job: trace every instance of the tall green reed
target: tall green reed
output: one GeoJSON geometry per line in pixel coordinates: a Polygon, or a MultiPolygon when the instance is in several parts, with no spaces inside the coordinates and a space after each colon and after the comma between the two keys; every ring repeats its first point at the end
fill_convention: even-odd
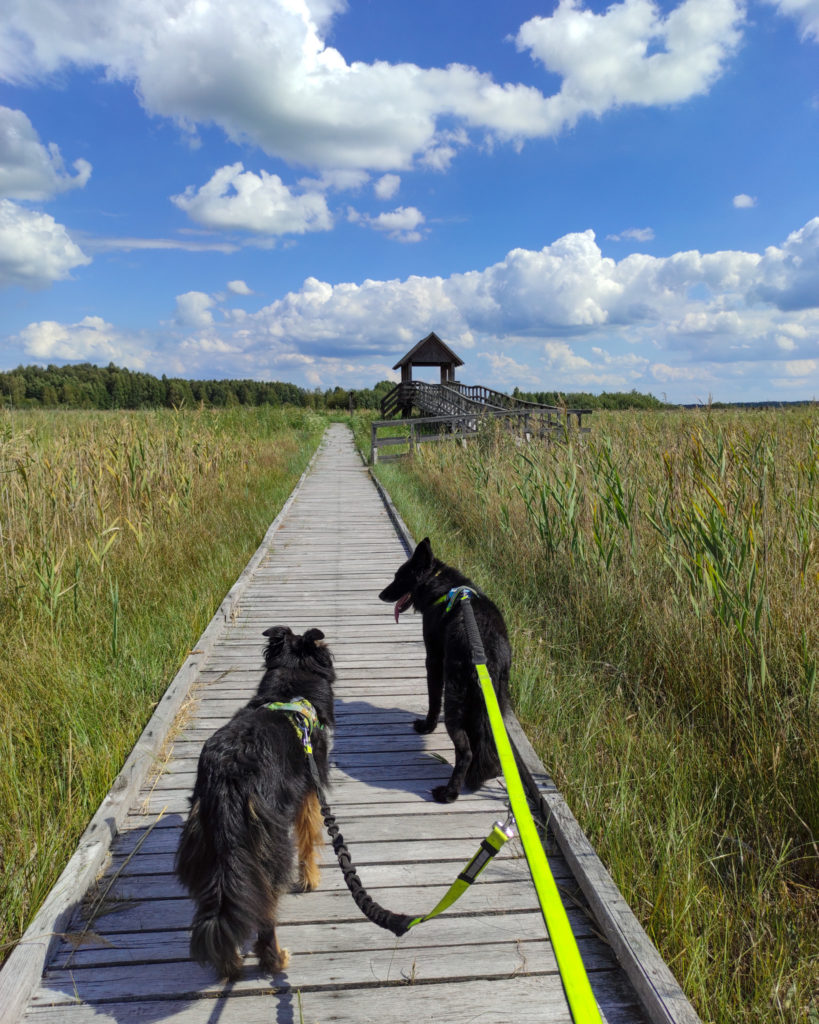
{"type": "Polygon", "coordinates": [[[468,448],[426,445],[410,464],[379,469],[418,535],[431,533],[439,552],[461,562],[503,605],[514,631],[517,708],[597,847],[708,1020],[804,1020],[815,986],[819,869],[819,737],[815,663],[819,654],[819,420],[815,409],[783,413],[596,414],[592,432],[560,444],[522,446],[497,427],[490,427],[468,448]]]}

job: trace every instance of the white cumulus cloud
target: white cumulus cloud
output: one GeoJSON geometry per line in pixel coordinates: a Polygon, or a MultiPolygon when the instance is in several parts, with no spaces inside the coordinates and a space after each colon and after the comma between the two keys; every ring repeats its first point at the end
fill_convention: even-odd
{"type": "Polygon", "coordinates": [[[660,362],[656,362],[651,369],[651,376],[659,383],[671,383],[705,381],[713,378],[713,372],[704,367],[686,366],[675,366],[660,362]]]}
{"type": "Polygon", "coordinates": [[[30,324],[20,332],[18,338],[28,355],[42,362],[57,360],[74,361],[91,361],[101,364],[115,362],[133,369],[142,369],[145,365],[145,353],[138,338],[130,338],[98,316],[87,316],[77,323],[63,324],[53,321],[43,321],[30,324]]]}
{"type": "Polygon", "coordinates": [[[746,209],[755,207],[757,204],[757,198],[743,193],[733,196],[733,207],[740,209],[746,209]]]}
{"type": "Polygon", "coordinates": [[[227,283],[227,287],[230,292],[237,295],[248,296],[253,294],[252,290],[249,287],[243,280],[234,280],[227,283]]]}
{"type": "Polygon", "coordinates": [[[214,304],[212,297],[206,293],[199,291],[190,291],[176,297],[176,309],[174,317],[174,322],[182,326],[198,328],[212,327],[214,320],[211,310],[214,304]]]}
{"type": "Polygon", "coordinates": [[[517,44],[563,79],[560,91],[551,97],[531,85],[498,82],[476,68],[453,63],[445,68],[423,68],[411,63],[349,61],[325,41],[334,17],[344,8],[340,2],[295,0],[199,0],[96,0],[67,6],[63,0],[6,0],[0,31],[0,76],[15,84],[34,82],[69,67],[102,68],[108,79],[129,83],[148,113],[169,118],[190,134],[199,125],[217,124],[236,142],[252,141],[268,153],[292,163],[327,169],[366,169],[393,172],[417,163],[444,171],[460,148],[473,142],[520,141],[557,134],[585,114],[598,115],[619,105],[679,102],[709,89],[738,44],[742,10],[739,0],[684,0],[665,15],[650,0],[620,0],[598,16],[574,0],[562,0],[552,17],[534,17],[519,29],[517,44]]]}
{"type": "Polygon", "coordinates": [[[773,246],[767,248],[759,266],[759,272],[750,290],[750,298],[768,302],[783,311],[816,308],[819,303],[819,217],[815,217],[800,229],[791,233],[781,247],[773,246]]]}
{"type": "Polygon", "coordinates": [[[39,200],[51,198],[58,193],[75,188],[83,188],[88,181],[92,170],[91,164],[81,157],[72,164],[76,172],[73,176],[66,171],[59,148],[56,144],[43,145],[28,117],[22,111],[0,106],[0,197],[22,200],[39,200]]]}
{"type": "Polygon", "coordinates": [[[396,195],[400,186],[401,180],[400,176],[393,174],[385,174],[375,181],[374,190],[376,197],[382,200],[390,200],[396,195]]]}
{"type": "Polygon", "coordinates": [[[803,360],[796,360],[786,361],[784,365],[784,370],[787,375],[793,377],[806,377],[814,374],[819,366],[819,361],[812,359],[807,359],[803,360]]]}
{"type": "Polygon", "coordinates": [[[607,239],[612,241],[631,240],[642,242],[650,241],[654,239],[655,235],[652,228],[649,227],[645,228],[630,228],[623,231],[618,234],[611,234],[607,236],[607,239]]]}
{"type": "Polygon", "coordinates": [[[819,41],[819,0],[767,0],[767,2],[772,3],[776,6],[781,14],[794,18],[797,22],[803,39],[811,39],[819,41]]]}
{"type": "Polygon", "coordinates": [[[196,222],[210,228],[242,230],[264,235],[301,234],[310,231],[330,230],[333,221],[324,196],[321,192],[295,193],[283,183],[280,177],[262,170],[259,175],[245,170],[241,162],[218,169],[206,184],[197,189],[190,185],[183,194],[171,197],[174,204],[184,211],[196,222]]]}
{"type": "MultiPolygon", "coordinates": [[[[135,353],[160,372],[253,377],[266,372],[284,379],[357,384],[388,375],[393,362],[433,328],[459,354],[473,350],[471,371],[480,381],[499,377],[511,386],[534,387],[533,377],[520,378],[520,367],[530,367],[540,390],[651,388],[660,385],[689,396],[713,390],[715,381],[741,399],[744,382],[753,378],[805,394],[819,393],[819,216],[762,253],[737,250],[706,253],[687,251],[660,258],[637,252],[616,261],[603,255],[592,230],[567,234],[538,250],[514,249],[493,265],[454,275],[333,283],[309,276],[301,286],[260,309],[236,311],[223,307],[228,295],[194,291],[178,296],[174,316],[161,326],[161,344],[122,334],[95,317],[68,326],[48,321],[30,326],[19,336],[36,358],[92,358],[100,362],[135,353]]],[[[397,219],[392,228],[412,230],[411,221],[397,219]]]]}
{"type": "Polygon", "coordinates": [[[552,17],[533,17],[520,28],[516,41],[520,50],[527,50],[550,71],[563,77],[560,93],[554,100],[561,120],[572,125],[582,114],[603,114],[606,110],[628,104],[650,105],[677,103],[706,91],[721,74],[725,64],[739,44],[744,11],[740,0],[684,0],[666,14],[651,0],[627,0],[609,5],[602,14],[595,14],[576,0],[561,0],[552,17]]]}
{"type": "Polygon", "coordinates": [[[25,209],[7,199],[0,199],[0,286],[21,285],[31,288],[39,288],[68,277],[73,268],[89,264],[91,260],[70,237],[64,226],[56,222],[50,215],[25,209]]]}
{"type": "Polygon", "coordinates": [[[425,223],[425,216],[415,207],[400,207],[390,212],[382,213],[374,217],[365,218],[366,222],[371,225],[374,229],[388,233],[389,237],[404,242],[416,242],[422,238],[421,226],[425,223]]]}
{"type": "Polygon", "coordinates": [[[302,287],[242,320],[250,339],[285,339],[312,352],[379,352],[386,338],[392,338],[391,354],[399,355],[432,328],[459,350],[492,342],[509,358],[523,363],[519,353],[534,348],[543,353],[546,367],[565,376],[582,373],[587,386],[611,386],[615,379],[630,386],[647,373],[650,361],[672,366],[664,379],[700,379],[687,366],[674,370],[669,355],[682,364],[695,361],[729,364],[741,361],[812,358],[819,333],[819,217],[764,254],[739,251],[707,253],[683,252],[660,258],[636,253],[617,261],[603,256],[592,231],[570,234],[539,250],[514,249],[493,266],[450,276],[335,284],[309,278],[302,287]],[[614,340],[644,347],[621,353],[613,350],[614,340]],[[514,339],[516,351],[502,349],[514,339]]]}

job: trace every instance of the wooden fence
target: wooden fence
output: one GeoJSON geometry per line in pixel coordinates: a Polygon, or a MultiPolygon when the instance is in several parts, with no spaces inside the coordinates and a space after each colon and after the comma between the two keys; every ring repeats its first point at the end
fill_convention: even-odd
{"type": "Polygon", "coordinates": [[[506,428],[522,441],[541,440],[565,440],[569,434],[588,433],[590,428],[582,426],[582,416],[590,410],[551,410],[507,409],[499,413],[462,413],[455,415],[376,420],[371,423],[370,463],[375,465],[377,461],[388,461],[415,453],[418,445],[429,442],[458,440],[463,444],[477,435],[480,424],[490,419],[500,419],[506,428]],[[402,448],[390,455],[378,455],[381,448],[402,448]],[[576,420],[576,425],[572,424],[572,415],[576,420]]]}

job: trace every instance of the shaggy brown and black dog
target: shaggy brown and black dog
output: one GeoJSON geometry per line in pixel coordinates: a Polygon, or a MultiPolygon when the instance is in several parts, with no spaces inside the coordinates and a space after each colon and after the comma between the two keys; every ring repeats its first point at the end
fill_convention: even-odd
{"type": "Polygon", "coordinates": [[[447,610],[446,596],[452,588],[467,587],[473,592],[472,607],[485,652],[487,666],[502,712],[507,708],[511,652],[506,626],[500,610],[464,574],[434,557],[429,538],[425,538],[417,546],[411,557],[397,569],[393,582],[378,595],[383,602],[395,602],[395,617],[410,607],[422,613],[429,702],[427,716],[414,722],[415,731],[425,735],[435,729],[443,703],[445,726],[455,748],[455,764],[449,782],[433,788],[432,793],[437,802],[448,803],[456,800],[464,785],[474,789],[500,773],[501,769],[461,612],[456,605],[447,610]]]}
{"type": "Polygon", "coordinates": [[[242,973],[241,947],[255,931],[258,935],[255,947],[262,969],[273,974],[286,968],[289,952],[279,947],[275,929],[277,901],[292,884],[294,863],[298,856],[299,883],[304,890],[315,889],[319,881],[316,847],[321,843],[322,815],[302,736],[307,729],[322,786],[327,786],[329,734],[334,722],[332,688],[335,677],[331,653],[323,643],[324,633],[312,628],[300,637],[283,625],[266,630],[265,670],[255,698],[207,740],[201,752],[190,811],[176,855],[175,871],[196,902],[190,945],[192,959],[212,965],[224,979],[235,980],[242,973]],[[306,700],[302,713],[267,707],[271,703],[291,703],[306,700]]]}

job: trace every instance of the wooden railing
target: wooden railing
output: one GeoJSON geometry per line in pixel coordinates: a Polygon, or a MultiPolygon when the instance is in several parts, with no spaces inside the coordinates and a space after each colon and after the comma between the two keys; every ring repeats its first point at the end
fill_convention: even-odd
{"type": "Polygon", "coordinates": [[[469,412],[479,413],[489,407],[486,402],[463,393],[457,385],[437,385],[419,381],[409,381],[400,383],[382,399],[381,406],[382,417],[386,419],[399,413],[405,418],[409,417],[412,409],[417,408],[424,416],[453,415],[469,412]]]}
{"type": "Polygon", "coordinates": [[[588,433],[590,428],[579,426],[571,427],[569,419],[555,415],[561,411],[545,408],[525,409],[495,409],[470,400],[475,409],[445,415],[373,421],[371,425],[371,444],[370,461],[372,465],[379,461],[379,449],[386,447],[403,449],[391,455],[380,456],[382,462],[414,454],[419,444],[447,440],[458,440],[463,443],[476,436],[480,423],[488,419],[500,419],[510,432],[524,440],[565,440],[569,434],[588,433]],[[378,432],[385,430],[391,430],[387,436],[378,432]]]}
{"type": "Polygon", "coordinates": [[[467,386],[454,382],[437,385],[419,381],[406,381],[400,383],[386,395],[381,404],[382,417],[387,420],[399,413],[405,418],[409,418],[414,407],[425,417],[468,414],[481,415],[507,416],[511,413],[528,413],[547,418],[550,425],[558,425],[565,421],[567,428],[575,419],[575,429],[582,430],[582,416],[591,414],[592,409],[564,408],[552,405],[529,402],[480,385],[467,386]]]}

